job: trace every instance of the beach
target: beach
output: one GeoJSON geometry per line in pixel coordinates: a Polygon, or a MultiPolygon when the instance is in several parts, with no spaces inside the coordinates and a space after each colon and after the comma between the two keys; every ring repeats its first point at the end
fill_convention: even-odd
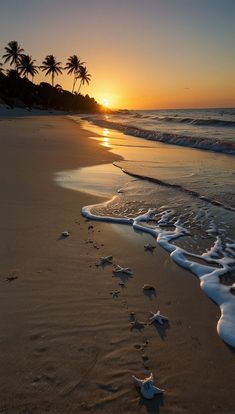
{"type": "Polygon", "coordinates": [[[83,129],[71,119],[57,115],[15,117],[13,113],[0,118],[1,235],[0,302],[1,321],[0,340],[0,412],[9,414],[22,413],[97,413],[114,414],[121,411],[126,414],[143,413],[189,413],[234,413],[234,350],[223,342],[216,331],[216,324],[220,316],[220,309],[203,292],[196,277],[173,262],[167,252],[157,245],[153,252],[145,251],[144,244],[154,242],[148,233],[136,233],[128,226],[88,220],[81,216],[81,208],[106,200],[96,195],[64,188],[54,181],[55,174],[63,171],[122,161],[120,156],[112,153],[97,140],[90,139],[91,133],[83,129]],[[132,375],[143,378],[153,372],[157,385],[165,390],[164,395],[149,401],[142,398],[132,379],[132,375]],[[114,275],[112,265],[98,266],[100,257],[113,255],[113,263],[130,267],[134,274],[124,278],[124,287],[120,285],[120,278],[114,275]],[[149,313],[159,310],[169,318],[169,323],[163,326],[149,324],[149,313]],[[142,288],[145,283],[155,286],[155,295],[146,295],[142,288]],[[135,312],[138,324],[131,324],[130,312],[135,312]],[[66,238],[61,237],[63,230],[71,234],[66,238]]]}

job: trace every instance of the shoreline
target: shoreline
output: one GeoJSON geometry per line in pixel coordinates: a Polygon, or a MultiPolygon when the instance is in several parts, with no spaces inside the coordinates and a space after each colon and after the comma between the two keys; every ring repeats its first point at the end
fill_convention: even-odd
{"type": "Polygon", "coordinates": [[[232,392],[235,375],[231,365],[234,361],[234,352],[221,341],[211,320],[217,318],[220,310],[201,292],[197,279],[171,262],[169,255],[157,245],[153,255],[144,252],[143,244],[151,239],[145,234],[134,235],[131,229],[104,223],[86,222],[80,215],[81,206],[97,203],[98,197],[58,187],[52,180],[53,173],[67,169],[112,162],[120,158],[89,138],[90,134],[68,119],[43,116],[35,118],[29,117],[18,120],[1,118],[1,169],[3,200],[1,207],[2,228],[1,248],[4,258],[1,265],[1,311],[3,322],[0,345],[1,363],[3,374],[1,380],[1,408],[3,413],[33,411],[84,413],[88,411],[93,413],[110,412],[114,414],[122,410],[127,414],[152,412],[229,413],[233,412],[232,392]],[[141,400],[132,382],[131,375],[143,377],[152,370],[156,377],[157,385],[166,390],[164,398],[148,402],[141,400]],[[130,330],[129,313],[134,310],[139,321],[148,322],[148,313],[158,308],[169,317],[170,325],[165,331],[146,325],[139,329],[130,330]],[[126,281],[126,289],[121,288],[116,277],[112,277],[112,268],[107,265],[104,269],[96,266],[99,256],[112,254],[116,262],[133,268],[133,277],[126,281]],[[144,283],[154,284],[157,295],[151,299],[143,294],[142,287],[144,283]],[[71,234],[68,239],[60,240],[60,233],[67,229],[71,234]],[[116,301],[109,293],[117,289],[121,291],[116,301]],[[7,283],[6,278],[12,275],[19,278],[7,283]],[[207,376],[201,384],[201,375],[206,369],[207,376]],[[221,372],[227,373],[221,378],[221,372]]]}

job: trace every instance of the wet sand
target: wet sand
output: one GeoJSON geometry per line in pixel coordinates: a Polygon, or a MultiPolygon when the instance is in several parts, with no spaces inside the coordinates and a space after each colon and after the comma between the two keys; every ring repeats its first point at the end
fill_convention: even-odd
{"type": "Polygon", "coordinates": [[[234,351],[222,342],[215,331],[220,310],[203,294],[195,277],[172,263],[168,254],[158,246],[152,254],[144,250],[144,243],[153,241],[147,234],[135,234],[127,227],[87,221],[79,214],[82,206],[98,202],[100,198],[58,187],[52,179],[54,173],[68,169],[116,161],[120,158],[109,152],[72,121],[58,116],[30,117],[24,118],[0,118],[1,239],[0,290],[1,327],[0,332],[0,412],[9,414],[22,413],[98,413],[113,414],[122,412],[126,414],[147,413],[234,413],[233,397],[235,376],[234,363],[234,351]],[[166,389],[164,396],[148,402],[142,399],[132,382],[131,375],[143,377],[151,371],[155,374],[157,386],[166,389]],[[124,280],[125,287],[119,286],[120,278],[112,275],[112,266],[96,267],[100,256],[113,255],[113,262],[132,268],[134,276],[124,280]],[[147,324],[150,311],[156,312],[158,308],[169,317],[169,324],[163,328],[147,324]],[[156,296],[146,296],[141,288],[145,282],[156,286],[156,296]],[[134,311],[140,324],[131,329],[129,313],[134,311]],[[70,231],[70,237],[64,239],[59,236],[64,229],[70,231]],[[121,291],[116,299],[111,294],[116,290],[121,291]]]}

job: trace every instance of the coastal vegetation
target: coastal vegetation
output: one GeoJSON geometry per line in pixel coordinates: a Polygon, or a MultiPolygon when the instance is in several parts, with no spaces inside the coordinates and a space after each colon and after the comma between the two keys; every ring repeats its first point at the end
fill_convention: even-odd
{"type": "Polygon", "coordinates": [[[53,109],[66,111],[87,112],[97,112],[101,110],[101,106],[92,98],[88,95],[83,96],[80,92],[82,85],[90,83],[91,76],[84,62],[75,54],[68,57],[65,67],[63,67],[62,62],[58,61],[54,55],[50,54],[46,56],[41,65],[36,65],[36,60],[29,55],[24,53],[24,49],[15,40],[9,42],[5,48],[5,52],[2,57],[4,63],[0,62],[0,103],[4,103],[12,107],[17,106],[42,109],[53,109]],[[71,92],[63,89],[58,83],[54,86],[55,78],[66,70],[68,75],[73,75],[73,82],[71,92]],[[34,83],[34,76],[41,71],[47,76],[51,76],[51,84],[44,82],[37,84],[34,83]],[[79,81],[77,91],[76,88],[77,82],[79,81]]]}

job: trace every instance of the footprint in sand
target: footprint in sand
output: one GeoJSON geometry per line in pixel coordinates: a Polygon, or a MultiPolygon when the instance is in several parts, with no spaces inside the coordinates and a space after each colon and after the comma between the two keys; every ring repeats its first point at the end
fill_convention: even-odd
{"type": "Polygon", "coordinates": [[[111,294],[113,299],[118,299],[121,292],[117,290],[113,291],[111,291],[110,294],[110,296],[111,294]]]}
{"type": "Polygon", "coordinates": [[[127,310],[128,308],[128,306],[126,301],[124,299],[122,302],[123,308],[124,306],[127,310]]]}
{"type": "Polygon", "coordinates": [[[131,331],[136,330],[140,331],[140,332],[144,329],[146,324],[142,322],[137,320],[138,319],[134,319],[131,323],[130,321],[130,329],[131,331]]]}
{"type": "Polygon", "coordinates": [[[149,369],[149,364],[148,366],[149,358],[146,352],[146,348],[148,344],[148,340],[145,340],[142,344],[138,343],[134,344],[134,348],[141,353],[141,357],[143,365],[145,369],[149,369]]]}

